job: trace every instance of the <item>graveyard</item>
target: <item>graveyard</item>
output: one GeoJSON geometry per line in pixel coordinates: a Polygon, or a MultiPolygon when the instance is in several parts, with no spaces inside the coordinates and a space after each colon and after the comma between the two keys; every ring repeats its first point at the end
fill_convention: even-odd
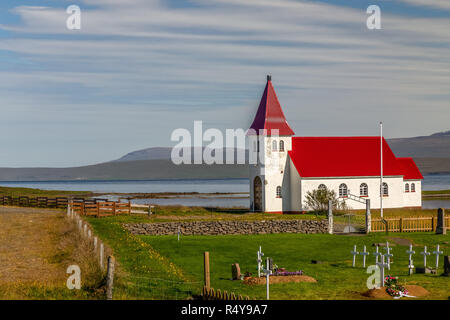
{"type": "MultiPolygon", "coordinates": [[[[390,270],[384,269],[385,276],[398,277],[398,284],[411,288],[415,286],[420,289],[420,296],[414,296],[414,291],[409,294],[415,297],[404,297],[400,299],[449,299],[450,277],[440,276],[444,271],[444,255],[450,254],[450,237],[446,235],[437,235],[433,232],[395,233],[375,233],[367,235],[295,234],[290,233],[247,235],[138,235],[130,233],[122,224],[129,222],[144,221],[144,217],[120,216],[100,219],[87,217],[95,233],[99,235],[113,251],[118,263],[119,269],[115,282],[115,299],[189,299],[198,297],[204,284],[204,252],[209,252],[210,266],[210,284],[212,288],[230,292],[256,299],[266,299],[266,285],[264,280],[258,281],[251,280],[258,276],[257,253],[261,245],[263,266],[265,266],[266,258],[271,258],[275,266],[288,273],[298,273],[314,281],[275,281],[270,284],[270,299],[363,299],[393,299],[388,295],[370,294],[367,285],[367,278],[372,275],[366,269],[376,263],[376,244],[380,244],[379,250],[389,262],[390,270]],[[232,265],[238,263],[243,280],[232,280],[232,265]],[[429,273],[417,274],[416,269],[424,266],[424,257],[422,253],[427,246],[427,265],[429,273]],[[411,244],[414,252],[413,256],[414,272],[410,275],[410,257],[408,253],[411,244]],[[435,251],[439,251],[439,265],[436,274],[432,273],[436,258],[435,251]],[[389,243],[389,253],[386,249],[385,242],[389,243]]],[[[300,217],[272,215],[273,219],[291,219],[300,217]]],[[[306,218],[313,219],[313,215],[308,214],[306,218]]]]}

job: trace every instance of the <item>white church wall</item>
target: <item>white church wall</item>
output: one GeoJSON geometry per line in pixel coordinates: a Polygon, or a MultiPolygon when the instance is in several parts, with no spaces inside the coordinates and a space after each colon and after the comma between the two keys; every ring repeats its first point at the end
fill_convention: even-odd
{"type": "Polygon", "coordinates": [[[299,174],[292,160],[289,157],[290,177],[290,190],[291,194],[290,203],[290,211],[301,211],[303,210],[302,206],[302,202],[300,201],[301,197],[301,179],[299,174]]]}
{"type": "Polygon", "coordinates": [[[410,184],[409,185],[409,192],[406,192],[404,186],[404,207],[422,207],[421,180],[405,180],[403,184],[405,186],[406,183],[410,184]],[[411,192],[411,184],[415,184],[415,192],[411,192]]]}
{"type": "MultiPolygon", "coordinates": [[[[368,186],[368,197],[371,202],[371,209],[380,209],[380,196],[379,192],[380,188],[380,179],[376,177],[359,177],[357,178],[328,178],[324,179],[308,178],[302,178],[301,183],[301,202],[304,206],[307,192],[317,189],[320,184],[324,184],[328,189],[333,190],[339,195],[339,186],[341,183],[345,183],[350,193],[357,196],[360,196],[360,185],[365,182],[368,186]]],[[[383,197],[383,208],[399,208],[404,207],[404,188],[403,177],[384,177],[383,181],[388,184],[388,196],[383,197]]],[[[351,209],[365,209],[365,204],[346,198],[342,198],[351,209]]]]}

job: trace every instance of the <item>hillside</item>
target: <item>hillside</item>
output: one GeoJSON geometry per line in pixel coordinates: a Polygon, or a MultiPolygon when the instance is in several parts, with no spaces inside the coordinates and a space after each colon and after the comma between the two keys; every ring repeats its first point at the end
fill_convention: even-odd
{"type": "MultiPolygon", "coordinates": [[[[233,178],[246,178],[248,174],[248,165],[175,165],[170,161],[171,148],[161,147],[138,150],[127,154],[119,159],[109,162],[89,166],[66,168],[0,168],[0,181],[70,180],[86,180],[157,179],[210,179],[233,178]]],[[[422,173],[427,174],[450,173],[450,130],[428,136],[420,137],[391,139],[387,140],[395,154],[400,157],[408,156],[413,157],[422,173]]]]}

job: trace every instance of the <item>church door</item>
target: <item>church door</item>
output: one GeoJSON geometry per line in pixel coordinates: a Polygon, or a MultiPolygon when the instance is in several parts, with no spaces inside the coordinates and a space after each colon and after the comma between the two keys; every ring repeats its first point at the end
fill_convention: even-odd
{"type": "Polygon", "coordinates": [[[261,211],[262,209],[262,183],[260,177],[256,176],[254,180],[254,211],[261,211]]]}

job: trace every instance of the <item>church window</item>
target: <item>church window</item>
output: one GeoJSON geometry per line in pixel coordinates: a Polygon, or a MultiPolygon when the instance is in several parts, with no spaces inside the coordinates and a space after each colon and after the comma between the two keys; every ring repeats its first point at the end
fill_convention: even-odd
{"type": "Polygon", "coordinates": [[[320,184],[318,187],[318,190],[326,190],[327,189],[325,185],[324,184],[320,184]]]}
{"type": "Polygon", "coordinates": [[[276,196],[277,198],[281,198],[282,197],[281,194],[281,186],[277,186],[276,191],[276,196]]]}
{"type": "Polygon", "coordinates": [[[405,185],[405,192],[409,192],[409,185],[407,182],[405,185]]]}
{"type": "Polygon", "coordinates": [[[277,151],[277,141],[275,140],[273,140],[272,145],[272,151],[277,151]]]}
{"type": "Polygon", "coordinates": [[[339,197],[347,197],[348,195],[348,189],[346,184],[342,183],[341,185],[340,183],[339,190],[339,197]]]}
{"type": "Polygon", "coordinates": [[[279,145],[279,150],[280,152],[284,152],[284,141],[282,140],[280,140],[279,145]]]}
{"type": "Polygon", "coordinates": [[[367,197],[368,195],[368,185],[366,183],[362,183],[360,186],[360,196],[363,197],[367,197]]]}
{"type": "Polygon", "coordinates": [[[411,192],[415,192],[415,184],[413,183],[411,183],[411,192]]]}
{"type": "Polygon", "coordinates": [[[387,196],[389,195],[388,188],[388,184],[384,182],[383,181],[383,185],[382,192],[383,196],[387,196]]]}

